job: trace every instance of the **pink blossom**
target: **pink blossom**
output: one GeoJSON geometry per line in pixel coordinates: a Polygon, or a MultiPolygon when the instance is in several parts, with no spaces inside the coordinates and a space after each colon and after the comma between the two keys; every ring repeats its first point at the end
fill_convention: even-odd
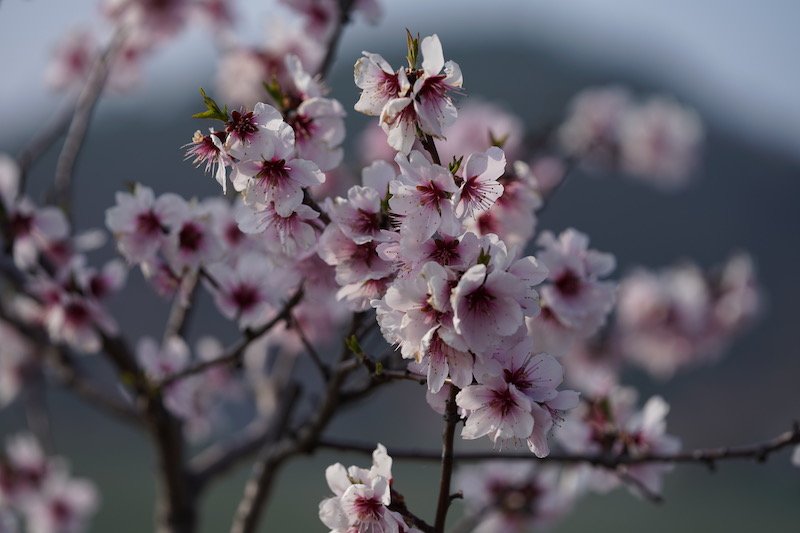
{"type": "Polygon", "coordinates": [[[47,330],[53,342],[64,342],[86,353],[93,353],[99,351],[102,345],[102,334],[109,335],[116,334],[118,327],[113,318],[96,302],[91,299],[75,294],[63,293],[57,303],[48,307],[45,320],[47,330]]]}
{"type": "Polygon", "coordinates": [[[152,189],[136,184],[133,193],[118,192],[116,196],[117,205],[106,210],[106,225],[116,239],[119,252],[131,263],[139,263],[152,259],[164,243],[168,231],[186,209],[184,200],[175,194],[165,194],[155,199],[152,189]]]}
{"type": "Polygon", "coordinates": [[[191,143],[187,144],[186,159],[192,159],[192,163],[197,167],[204,166],[204,170],[207,174],[210,170],[217,181],[223,188],[223,194],[227,194],[227,178],[226,167],[232,163],[231,159],[226,152],[224,148],[224,144],[227,136],[226,132],[220,132],[210,129],[209,135],[204,135],[198,130],[194,133],[191,143]]]}
{"type": "Polygon", "coordinates": [[[324,182],[325,176],[313,162],[296,158],[292,146],[281,142],[270,142],[261,144],[257,154],[249,150],[245,155],[246,159],[234,166],[231,177],[235,190],[243,193],[246,204],[267,204],[274,202],[276,211],[283,216],[289,216],[303,201],[303,188],[313,186],[324,182]]]}
{"type": "Polygon", "coordinates": [[[60,209],[53,207],[37,208],[28,199],[24,198],[8,208],[7,218],[8,222],[9,236],[12,242],[12,255],[17,268],[26,269],[33,267],[38,260],[40,253],[48,249],[50,245],[65,238],[69,232],[68,222],[60,209]]]}
{"type": "Polygon", "coordinates": [[[502,187],[502,193],[488,209],[476,214],[475,218],[466,220],[465,226],[479,235],[495,234],[503,240],[507,245],[521,248],[525,246],[533,235],[536,228],[537,220],[534,212],[543,206],[536,179],[532,174],[529,165],[517,160],[513,165],[507,165],[505,173],[500,180],[502,187]]]}
{"type": "Polygon", "coordinates": [[[484,264],[477,264],[465,272],[452,292],[451,303],[454,313],[453,323],[455,331],[461,335],[470,349],[477,354],[483,354],[503,338],[516,333],[522,324],[525,315],[535,313],[536,309],[526,310],[520,304],[517,298],[524,298],[528,292],[536,300],[536,292],[520,278],[506,271],[497,269],[490,272],[484,264]]]}
{"type": "Polygon", "coordinates": [[[320,237],[318,249],[319,256],[328,264],[336,267],[336,282],[342,285],[384,278],[392,274],[393,270],[391,263],[380,258],[375,250],[377,245],[373,240],[359,245],[348,238],[336,225],[328,225],[320,237]]]}
{"type": "Polygon", "coordinates": [[[86,80],[99,55],[99,48],[94,36],[89,30],[79,29],[68,33],[60,44],[53,51],[53,57],[45,73],[45,81],[53,89],[62,90],[82,87],[86,80]]]}
{"type": "Polygon", "coordinates": [[[234,268],[220,263],[210,266],[208,271],[217,284],[213,287],[215,302],[221,313],[229,319],[237,320],[241,328],[256,326],[267,320],[267,314],[274,302],[273,296],[275,289],[274,280],[270,274],[274,275],[267,259],[264,255],[252,252],[239,258],[234,268]]]}
{"type": "Polygon", "coordinates": [[[461,71],[457,63],[450,61],[445,62],[441,42],[436,34],[423,38],[420,47],[423,59],[422,64],[422,72],[413,84],[412,90],[415,113],[418,119],[418,123],[422,131],[437,138],[444,136],[444,129],[452,125],[457,116],[457,112],[449,94],[461,88],[463,81],[461,71]]]}
{"type": "Polygon", "coordinates": [[[396,161],[402,171],[399,178],[390,182],[390,192],[392,196],[388,202],[393,213],[399,217],[401,224],[401,233],[404,229],[408,238],[422,242],[431,237],[437,230],[447,235],[455,235],[459,229],[455,215],[452,197],[458,190],[451,174],[447,169],[429,162],[422,153],[414,151],[408,158],[398,154],[396,161]]]}
{"type": "Polygon", "coordinates": [[[697,153],[703,139],[703,129],[700,119],[694,111],[666,98],[652,98],[639,106],[629,108],[622,117],[620,128],[620,136],[621,166],[629,173],[664,189],[674,189],[686,183],[697,162],[697,153]]]}
{"type": "Polygon", "coordinates": [[[0,506],[8,505],[23,506],[32,500],[41,490],[46,480],[54,471],[62,466],[46,456],[39,442],[31,434],[18,434],[8,438],[5,447],[5,459],[0,465],[0,506]]]}
{"type": "Polygon", "coordinates": [[[326,210],[342,232],[356,243],[361,244],[374,240],[384,240],[381,230],[384,224],[385,216],[382,212],[382,202],[388,192],[389,182],[395,178],[395,172],[389,164],[381,161],[377,161],[362,171],[364,186],[354,186],[348,190],[347,199],[338,197],[326,203],[326,210]]]}
{"type": "Polygon", "coordinates": [[[446,138],[437,143],[437,148],[443,161],[448,161],[472,153],[483,152],[493,146],[499,146],[510,161],[522,156],[522,145],[525,138],[524,126],[520,118],[510,113],[500,105],[475,98],[471,98],[458,108],[458,117],[452,125],[444,131],[446,138]]]}
{"type": "Polygon", "coordinates": [[[496,444],[511,440],[523,440],[528,438],[533,431],[534,421],[531,411],[531,400],[513,385],[500,378],[488,377],[483,384],[469,386],[461,390],[456,397],[457,406],[467,412],[467,420],[461,433],[464,439],[476,439],[487,435],[496,444]]]}
{"type": "Polygon", "coordinates": [[[64,473],[60,473],[48,478],[39,494],[25,510],[29,530],[33,533],[60,533],[85,531],[90,517],[95,513],[99,504],[99,496],[93,484],[86,480],[70,478],[64,473]]]}
{"type": "Polygon", "coordinates": [[[480,520],[475,530],[479,533],[497,533],[501,532],[518,533],[550,527],[571,510],[577,494],[565,476],[553,467],[538,468],[532,462],[490,461],[478,466],[466,466],[458,470],[455,483],[462,492],[468,509],[474,513],[480,513],[480,520]]]}
{"type": "Polygon", "coordinates": [[[505,171],[505,155],[501,149],[493,147],[482,153],[474,153],[469,155],[463,165],[462,176],[463,182],[454,198],[456,216],[466,218],[472,217],[477,213],[488,209],[503,195],[503,185],[498,181],[505,171]]]}
{"type": "Polygon", "coordinates": [[[401,96],[409,91],[411,86],[403,69],[395,72],[387,61],[380,55],[367,52],[363,52],[363,56],[355,63],[354,72],[355,83],[362,91],[359,99],[355,106],[355,110],[361,113],[372,116],[379,116],[388,102],[401,96]]]}
{"type": "Polygon", "coordinates": [[[302,256],[312,252],[317,242],[318,230],[312,222],[319,218],[319,213],[306,205],[299,204],[287,213],[282,213],[274,202],[266,205],[255,204],[255,211],[246,210],[239,213],[238,220],[240,230],[247,234],[262,234],[266,247],[275,252],[281,252],[290,257],[302,256]]]}
{"type": "Polygon", "coordinates": [[[339,463],[329,466],[326,470],[326,479],[334,497],[323,500],[319,507],[319,518],[334,533],[350,533],[354,531],[369,533],[399,533],[417,531],[408,528],[400,515],[387,509],[391,502],[391,459],[383,446],[379,444],[373,455],[373,465],[369,470],[353,466],[346,469],[339,463]]]}
{"type": "Polygon", "coordinates": [[[208,265],[219,259],[222,254],[222,247],[212,230],[210,213],[201,205],[194,202],[190,204],[183,203],[182,208],[178,210],[175,220],[164,244],[163,250],[165,257],[174,271],[179,274],[186,269],[196,269],[204,265],[208,265]]]}
{"type": "Polygon", "coordinates": [[[588,237],[572,228],[561,233],[557,240],[551,232],[544,232],[537,241],[542,248],[538,256],[541,261],[549,270],[548,278],[550,283],[541,288],[542,298],[562,323],[588,336],[600,327],[613,306],[615,294],[615,285],[610,282],[599,281],[598,278],[608,275],[615,268],[615,260],[612,255],[588,249],[588,237]]]}
{"type": "Polygon", "coordinates": [[[184,27],[191,14],[192,4],[191,0],[105,0],[103,8],[108,17],[116,22],[128,25],[133,28],[137,37],[150,41],[161,41],[172,37],[184,27]]]}
{"type": "Polygon", "coordinates": [[[559,139],[563,148],[567,153],[581,156],[602,164],[612,163],[616,149],[620,122],[630,103],[630,97],[627,91],[620,87],[612,86],[584,90],[573,98],[567,118],[558,130],[559,139]]]}
{"type": "Polygon", "coordinates": [[[10,324],[0,321],[0,336],[3,340],[0,350],[0,410],[6,406],[14,400],[23,386],[26,369],[29,365],[34,364],[32,359],[33,351],[27,340],[10,324]]]}

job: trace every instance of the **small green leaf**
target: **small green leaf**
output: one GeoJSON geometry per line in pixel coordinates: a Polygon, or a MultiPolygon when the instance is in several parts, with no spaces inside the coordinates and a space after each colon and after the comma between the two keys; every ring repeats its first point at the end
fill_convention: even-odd
{"type": "Polygon", "coordinates": [[[410,69],[415,70],[419,67],[417,67],[419,55],[419,33],[415,39],[410,30],[406,29],[407,35],[407,61],[410,69]]]}
{"type": "Polygon", "coordinates": [[[354,354],[360,358],[363,357],[363,351],[356,335],[352,335],[345,340],[347,348],[354,354]]]}
{"type": "Polygon", "coordinates": [[[374,374],[377,376],[381,375],[383,371],[383,366],[382,362],[379,361],[375,363],[375,369],[374,374]]]}
{"type": "Polygon", "coordinates": [[[461,166],[463,161],[464,156],[457,158],[454,156],[452,161],[448,165],[451,174],[453,174],[457,173],[461,166]]]}
{"type": "Polygon", "coordinates": [[[192,118],[221,120],[219,121],[228,122],[228,109],[226,105],[222,110],[213,98],[207,95],[203,88],[199,89],[206,110],[192,115],[192,118]]]}

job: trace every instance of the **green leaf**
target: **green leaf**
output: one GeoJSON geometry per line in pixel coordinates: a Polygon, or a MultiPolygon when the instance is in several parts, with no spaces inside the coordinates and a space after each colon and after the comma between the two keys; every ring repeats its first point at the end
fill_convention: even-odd
{"type": "Polygon", "coordinates": [[[229,113],[226,105],[222,110],[215,100],[206,93],[202,87],[199,90],[205,106],[206,110],[192,115],[192,118],[205,119],[212,119],[227,122],[229,118],[229,113]]]}
{"type": "Polygon", "coordinates": [[[463,161],[464,156],[463,155],[457,159],[454,155],[452,162],[451,161],[448,165],[449,171],[450,169],[451,174],[453,174],[457,173],[461,166],[463,161]]]}
{"type": "Polygon", "coordinates": [[[358,339],[356,335],[352,335],[345,340],[347,348],[354,354],[360,358],[363,357],[363,351],[361,347],[358,339]]]}
{"type": "Polygon", "coordinates": [[[410,31],[411,30],[406,29],[407,35],[407,61],[410,69],[415,70],[417,69],[418,60],[419,56],[419,33],[415,38],[410,31]]]}

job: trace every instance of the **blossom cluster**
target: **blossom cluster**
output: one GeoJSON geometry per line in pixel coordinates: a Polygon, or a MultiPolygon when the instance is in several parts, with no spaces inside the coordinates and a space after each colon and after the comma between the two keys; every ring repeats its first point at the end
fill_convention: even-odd
{"type": "Polygon", "coordinates": [[[663,189],[676,189],[686,184],[698,162],[698,153],[704,134],[700,119],[694,111],[670,98],[655,96],[643,102],[636,102],[625,88],[614,86],[588,89],[578,94],[571,103],[569,115],[558,130],[559,141],[565,151],[591,165],[621,169],[625,173],[653,184],[663,189]]]}
{"type": "MultiPolygon", "coordinates": [[[[41,360],[42,347],[18,330],[17,324],[41,329],[55,348],[80,353],[97,353],[121,331],[106,305],[125,284],[129,269],[137,267],[152,288],[179,309],[194,306],[197,286],[208,292],[221,316],[236,324],[248,340],[242,377],[228,365],[213,365],[231,354],[215,337],[203,337],[191,349],[180,327],[136,342],[135,361],[190,441],[207,439],[226,423],[225,407],[254,393],[262,415],[272,415],[279,376],[271,357],[295,355],[340,339],[341,326],[355,313],[374,318],[383,338],[395,350],[379,360],[347,343],[376,379],[384,367],[425,384],[428,403],[438,413],[452,408],[462,424],[462,439],[488,438],[496,448],[524,446],[539,458],[550,454],[551,442],[570,453],[621,459],[677,452],[681,441],[666,432],[667,402],[655,396],[638,409],[636,391],[620,383],[622,363],[629,360],[664,378],[683,366],[714,358],[755,315],[760,305],[753,266],[747,256],[737,256],[713,274],[685,264],[654,273],[641,268],[614,282],[615,256],[590,247],[589,237],[576,229],[537,232],[537,216],[574,161],[628,172],[670,189],[687,182],[704,132],[694,111],[662,96],[639,102],[617,87],[588,90],[574,100],[565,121],[533,145],[519,118],[494,104],[474,100],[456,107],[464,83],[458,63],[446,59],[438,36],[407,36],[407,65],[396,69],[380,55],[365,51],[354,65],[354,82],[361,91],[354,110],[377,119],[362,136],[360,181],[344,167],[345,109],[324,84],[325,51],[348,15],[337,0],[283,0],[307,34],[274,31],[263,48],[239,44],[230,29],[234,15],[228,0],[106,0],[102,10],[124,37],[109,68],[109,86],[124,89],[136,80],[140,59],[200,16],[211,23],[223,52],[217,85],[228,109],[201,90],[205,109],[194,117],[216,121],[206,132],[197,130],[185,147],[186,159],[212,175],[228,198],[186,198],[139,184],[117,195],[104,220],[122,258],[92,268],[86,254],[105,242],[100,231],[75,236],[61,209],[38,206],[20,192],[21,171],[11,159],[0,155],[0,238],[20,279],[0,327],[0,407],[10,403],[41,360]]],[[[592,466],[539,468],[527,463],[495,463],[460,471],[458,482],[468,506],[480,519],[477,532],[516,531],[547,526],[568,512],[581,494],[624,486],[639,494],[659,494],[668,466],[656,463],[631,464],[614,470],[592,466]]],[[[12,438],[0,462],[0,528],[14,529],[20,516],[37,532],[80,531],[98,503],[91,484],[71,478],[61,460],[47,457],[33,438],[12,438]]],[[[379,443],[370,469],[334,464],[325,471],[332,496],[321,502],[318,517],[333,532],[418,532],[393,484],[391,457],[379,443]]],[[[80,30],[58,48],[47,78],[56,89],[85,86],[94,66],[107,59],[91,33],[80,30]]],[[[372,22],[381,14],[374,0],[357,0],[353,8],[372,22]]]]}
{"type": "Polygon", "coordinates": [[[123,263],[114,259],[100,269],[90,266],[85,253],[103,244],[105,237],[101,232],[92,231],[72,237],[70,225],[61,210],[55,207],[40,207],[19,192],[20,174],[16,165],[8,159],[0,159],[0,203],[2,207],[2,244],[11,250],[14,265],[24,276],[19,281],[24,290],[9,300],[10,310],[16,318],[30,325],[40,327],[49,333],[51,340],[56,343],[64,343],[82,352],[95,352],[100,349],[103,336],[117,332],[117,324],[105,308],[105,301],[124,285],[127,271],[123,263]]]}
{"type": "Polygon", "coordinates": [[[71,476],[68,466],[61,458],[47,456],[39,443],[32,435],[19,434],[7,438],[4,451],[0,455],[0,530],[11,533],[17,531],[20,521],[24,521],[27,531],[34,533],[64,533],[84,530],[99,504],[99,497],[95,488],[89,481],[71,476]]]}
{"type": "Polygon", "coordinates": [[[352,466],[345,468],[340,462],[326,468],[325,477],[329,487],[334,496],[324,499],[319,506],[319,518],[334,533],[345,533],[355,531],[393,533],[421,533],[418,529],[407,524],[402,515],[391,509],[393,496],[392,485],[393,479],[391,470],[392,460],[384,446],[379,443],[372,455],[373,463],[369,469],[352,466]]]}

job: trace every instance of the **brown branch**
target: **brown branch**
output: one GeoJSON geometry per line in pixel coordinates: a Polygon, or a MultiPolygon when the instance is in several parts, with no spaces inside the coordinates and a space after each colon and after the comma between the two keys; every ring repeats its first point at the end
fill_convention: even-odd
{"type": "Polygon", "coordinates": [[[444,417],[445,424],[443,432],[443,444],[441,456],[441,471],[438,500],[434,527],[435,533],[444,533],[445,524],[451,500],[450,495],[451,480],[452,476],[454,461],[454,437],[456,426],[459,420],[458,412],[458,408],[456,404],[456,395],[458,391],[457,387],[451,386],[450,393],[446,406],[444,417]]]}
{"type": "Polygon", "coordinates": [[[419,138],[422,145],[425,150],[428,151],[435,164],[439,165],[443,164],[441,162],[440,156],[436,147],[435,142],[432,136],[428,134],[425,134],[419,138]]]}
{"type": "Polygon", "coordinates": [[[300,396],[300,388],[295,384],[290,384],[285,390],[284,398],[275,416],[268,419],[259,419],[251,423],[239,434],[226,442],[214,444],[194,457],[190,462],[190,469],[199,491],[210,481],[224,473],[263,448],[269,443],[277,440],[284,432],[289,423],[293,411],[300,396]]]}
{"type": "MultiPolygon", "coordinates": [[[[285,437],[274,445],[264,449],[254,467],[234,516],[231,533],[254,533],[273,485],[278,471],[285,461],[296,455],[311,453],[316,450],[322,433],[335,414],[340,404],[342,386],[352,371],[357,367],[358,363],[355,359],[346,360],[350,353],[346,343],[342,348],[339,358],[340,363],[336,368],[327,384],[325,395],[318,409],[304,422],[296,433],[285,437]]],[[[364,313],[357,313],[354,317],[346,339],[359,330],[364,313]]]]}
{"type": "Polygon", "coordinates": [[[71,201],[71,183],[77,159],[83,147],[93,113],[105,86],[112,65],[126,37],[126,32],[119,28],[105,50],[96,61],[77,100],[62,149],[57,162],[52,194],[52,201],[63,208],[65,212],[69,212],[71,201]]]}
{"type": "Polygon", "coordinates": [[[391,488],[391,502],[388,507],[389,509],[398,513],[402,516],[408,524],[420,530],[424,533],[435,533],[434,527],[410,511],[405,502],[405,498],[393,488],[391,488]]]}
{"type": "Polygon", "coordinates": [[[184,276],[181,282],[172,304],[163,336],[163,340],[165,341],[174,336],[183,337],[187,326],[189,316],[193,308],[200,274],[190,272],[184,276]]]}
{"type": "MultiPolygon", "coordinates": [[[[615,456],[586,454],[552,453],[540,459],[529,453],[465,452],[454,454],[454,460],[461,462],[491,460],[523,460],[547,463],[586,464],[611,469],[616,469],[621,466],[654,463],[681,464],[699,464],[712,468],[720,461],[733,460],[753,460],[757,462],[764,462],[773,454],[783,449],[800,444],[800,424],[795,423],[790,431],[785,432],[767,441],[747,446],[698,449],[672,454],[663,454],[619,455],[615,456]]],[[[321,448],[371,455],[375,447],[370,444],[325,438],[317,444],[321,448]]],[[[440,452],[431,450],[409,449],[390,449],[389,453],[392,459],[430,462],[442,460],[440,452]]]]}
{"type": "Polygon", "coordinates": [[[319,371],[323,378],[327,381],[330,377],[331,372],[327,365],[323,361],[317,350],[306,336],[300,323],[296,320],[294,316],[291,316],[291,329],[294,330],[312,361],[319,371]]]}
{"type": "Polygon", "coordinates": [[[83,399],[91,406],[125,422],[137,425],[142,425],[142,419],[132,406],[122,399],[115,397],[104,391],[80,370],[68,348],[62,345],[53,345],[48,336],[41,330],[23,322],[12,316],[0,305],[0,319],[10,324],[41,351],[55,372],[55,376],[63,386],[83,399]]]}
{"type": "Polygon", "coordinates": [[[302,300],[303,290],[301,285],[284,305],[280,312],[271,320],[262,326],[254,329],[246,329],[242,338],[231,346],[219,357],[204,361],[198,362],[168,376],[155,386],[160,390],[184,378],[201,373],[213,367],[224,365],[237,365],[241,362],[244,352],[249,345],[257,339],[268,332],[279,323],[290,318],[292,309],[302,300]]]}
{"type": "Polygon", "coordinates": [[[327,77],[327,76],[335,58],[336,52],[343,33],[344,28],[350,21],[351,13],[356,0],[339,0],[339,16],[337,20],[332,34],[328,43],[325,55],[318,69],[317,74],[322,77],[327,77]]]}
{"type": "Polygon", "coordinates": [[[624,483],[631,487],[645,499],[654,504],[660,504],[664,502],[664,499],[662,495],[653,491],[640,480],[634,476],[631,475],[627,472],[618,470],[616,473],[617,477],[624,483]]]}
{"type": "Polygon", "coordinates": [[[41,131],[33,138],[28,143],[19,153],[16,159],[20,174],[19,194],[24,192],[28,174],[33,164],[43,156],[50,148],[66,131],[72,119],[74,112],[74,104],[71,103],[59,111],[55,119],[50,122],[46,128],[41,131]]]}

